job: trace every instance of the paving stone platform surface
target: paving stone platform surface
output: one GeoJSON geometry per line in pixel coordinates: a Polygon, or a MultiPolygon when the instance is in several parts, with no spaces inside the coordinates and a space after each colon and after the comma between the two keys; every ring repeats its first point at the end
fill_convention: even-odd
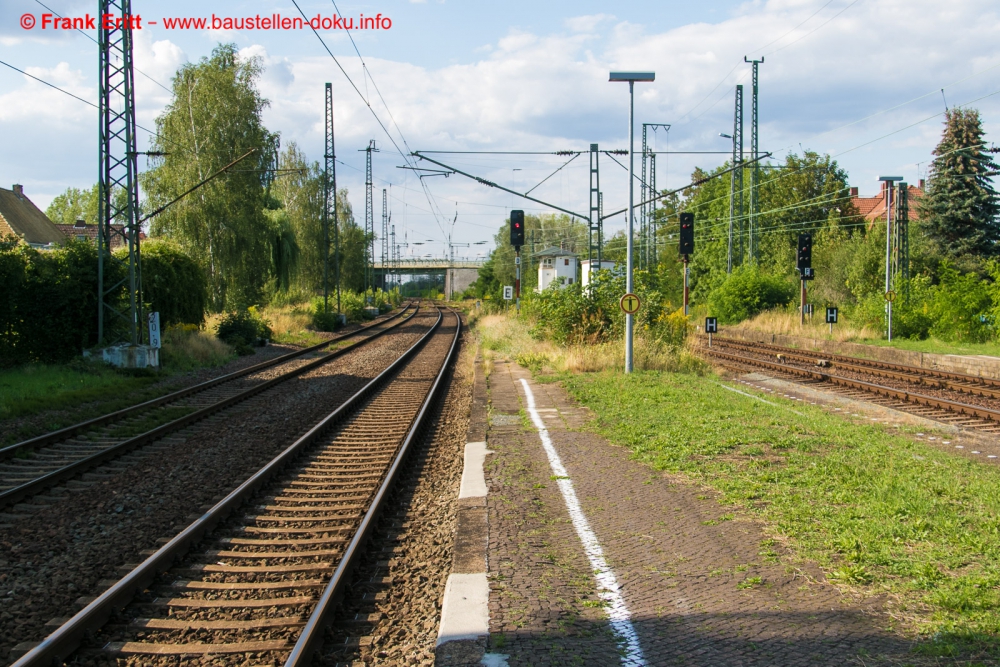
{"type": "Polygon", "coordinates": [[[826,582],[818,567],[798,562],[791,566],[781,547],[770,542],[759,525],[719,504],[715,494],[676,477],[666,476],[630,459],[627,451],[584,429],[592,414],[575,403],[559,384],[531,382],[530,373],[512,363],[496,362],[488,379],[490,419],[487,440],[492,454],[487,458],[491,653],[506,655],[510,665],[622,665],[622,650],[610,629],[587,557],[574,529],[535,428],[525,414],[525,395],[519,379],[529,379],[539,412],[573,483],[583,510],[619,582],[647,664],[716,667],[915,664],[911,642],[891,631],[880,599],[853,600],[826,582]]]}

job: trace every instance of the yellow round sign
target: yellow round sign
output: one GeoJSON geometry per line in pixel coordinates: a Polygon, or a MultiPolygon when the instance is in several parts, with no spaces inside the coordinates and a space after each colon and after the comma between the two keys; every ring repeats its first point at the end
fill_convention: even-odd
{"type": "Polygon", "coordinates": [[[620,309],[631,316],[637,312],[641,304],[640,300],[634,293],[628,293],[620,298],[620,309]]]}
{"type": "Polygon", "coordinates": [[[892,290],[890,290],[885,293],[884,298],[887,302],[893,302],[896,298],[896,292],[892,290]]]}

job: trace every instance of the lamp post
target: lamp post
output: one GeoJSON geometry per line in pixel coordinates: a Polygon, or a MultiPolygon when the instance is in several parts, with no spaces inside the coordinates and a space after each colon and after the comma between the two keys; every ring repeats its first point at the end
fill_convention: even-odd
{"type": "Polygon", "coordinates": [[[892,288],[891,258],[892,248],[892,220],[891,216],[895,183],[903,180],[901,176],[881,176],[877,179],[884,184],[883,186],[886,210],[886,232],[887,236],[886,245],[885,292],[887,323],[887,340],[892,341],[892,301],[895,295],[891,294],[892,288]]]}
{"type": "MultiPolygon", "coordinates": [[[[651,72],[610,72],[609,82],[629,82],[629,172],[628,179],[629,185],[627,227],[626,291],[631,294],[633,290],[633,239],[634,215],[634,82],[651,82],[655,80],[655,74],[651,72]]],[[[625,352],[625,373],[631,373],[633,369],[633,340],[634,318],[632,314],[626,313],[625,352]]]]}

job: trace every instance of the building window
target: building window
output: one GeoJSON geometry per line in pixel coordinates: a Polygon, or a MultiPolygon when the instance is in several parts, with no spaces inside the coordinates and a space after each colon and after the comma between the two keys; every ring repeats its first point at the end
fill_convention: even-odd
{"type": "Polygon", "coordinates": [[[569,278],[569,284],[572,285],[573,283],[573,278],[571,278],[573,277],[569,278]]]}
{"type": "Polygon", "coordinates": [[[569,265],[569,261],[567,257],[565,260],[564,258],[564,265],[567,266],[569,265]]]}

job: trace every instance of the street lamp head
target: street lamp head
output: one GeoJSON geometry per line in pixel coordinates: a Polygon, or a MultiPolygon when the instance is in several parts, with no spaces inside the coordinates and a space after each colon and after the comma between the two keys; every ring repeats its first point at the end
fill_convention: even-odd
{"type": "Polygon", "coordinates": [[[877,180],[879,181],[890,182],[902,181],[904,177],[898,176],[879,176],[877,180]]]}
{"type": "Polygon", "coordinates": [[[719,135],[720,137],[728,139],[732,139],[733,138],[732,135],[727,134],[723,133],[720,132],[719,135]]]}
{"type": "Polygon", "coordinates": [[[655,80],[655,72],[610,72],[609,79],[610,82],[651,82],[655,80]]]}

